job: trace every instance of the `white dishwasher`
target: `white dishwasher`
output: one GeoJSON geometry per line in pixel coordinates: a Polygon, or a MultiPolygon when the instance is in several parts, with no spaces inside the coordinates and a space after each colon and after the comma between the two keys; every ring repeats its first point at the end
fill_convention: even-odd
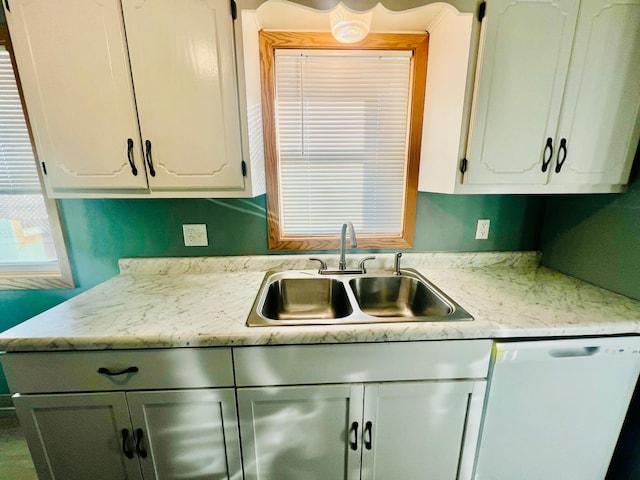
{"type": "Polygon", "coordinates": [[[640,370],[640,337],[609,337],[596,338],[495,343],[493,349],[488,392],[474,478],[480,480],[603,480],[605,476],[640,370]]]}

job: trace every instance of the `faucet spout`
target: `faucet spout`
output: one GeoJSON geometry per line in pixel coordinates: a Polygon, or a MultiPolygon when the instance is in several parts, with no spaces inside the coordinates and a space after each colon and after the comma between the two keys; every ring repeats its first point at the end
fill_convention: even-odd
{"type": "Polygon", "coordinates": [[[357,248],[357,241],[354,228],[352,222],[348,221],[342,224],[341,232],[340,255],[339,266],[339,270],[343,271],[347,268],[346,259],[345,245],[346,243],[346,234],[347,228],[349,229],[350,243],[351,248],[357,248]]]}

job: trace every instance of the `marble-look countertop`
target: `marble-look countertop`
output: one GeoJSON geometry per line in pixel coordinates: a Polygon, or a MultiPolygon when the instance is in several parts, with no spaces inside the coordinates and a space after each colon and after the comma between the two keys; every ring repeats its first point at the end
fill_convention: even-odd
{"type": "MultiPolygon", "coordinates": [[[[245,323],[266,271],[274,269],[315,269],[316,265],[306,255],[151,259],[124,259],[120,261],[121,274],[19,325],[0,334],[0,351],[43,351],[293,344],[372,342],[456,339],[546,337],[625,334],[640,334],[640,302],[539,266],[540,256],[537,252],[507,252],[467,254],[404,254],[401,266],[415,268],[470,313],[475,321],[457,322],[417,322],[359,325],[322,326],[246,327],[245,323]]],[[[377,260],[367,264],[370,271],[377,268],[391,269],[392,254],[377,254],[377,260]]],[[[324,255],[330,266],[336,263],[338,255],[324,255]]],[[[354,263],[366,255],[351,255],[350,260],[354,263]]]]}

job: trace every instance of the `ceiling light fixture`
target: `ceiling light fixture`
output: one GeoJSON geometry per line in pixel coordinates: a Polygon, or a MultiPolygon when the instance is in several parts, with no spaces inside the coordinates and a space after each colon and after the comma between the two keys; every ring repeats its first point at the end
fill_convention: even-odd
{"type": "Polygon", "coordinates": [[[330,17],[331,23],[331,31],[334,38],[341,43],[355,43],[364,39],[369,32],[370,25],[372,16],[372,12],[362,13],[357,13],[353,12],[340,3],[331,13],[330,17]]]}

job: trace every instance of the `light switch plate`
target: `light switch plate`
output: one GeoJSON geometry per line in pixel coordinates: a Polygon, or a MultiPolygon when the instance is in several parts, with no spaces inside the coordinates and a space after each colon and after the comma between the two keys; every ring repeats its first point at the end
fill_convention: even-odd
{"type": "Polygon", "coordinates": [[[183,224],[183,230],[184,242],[185,246],[208,246],[207,229],[206,224],[183,224]]]}

